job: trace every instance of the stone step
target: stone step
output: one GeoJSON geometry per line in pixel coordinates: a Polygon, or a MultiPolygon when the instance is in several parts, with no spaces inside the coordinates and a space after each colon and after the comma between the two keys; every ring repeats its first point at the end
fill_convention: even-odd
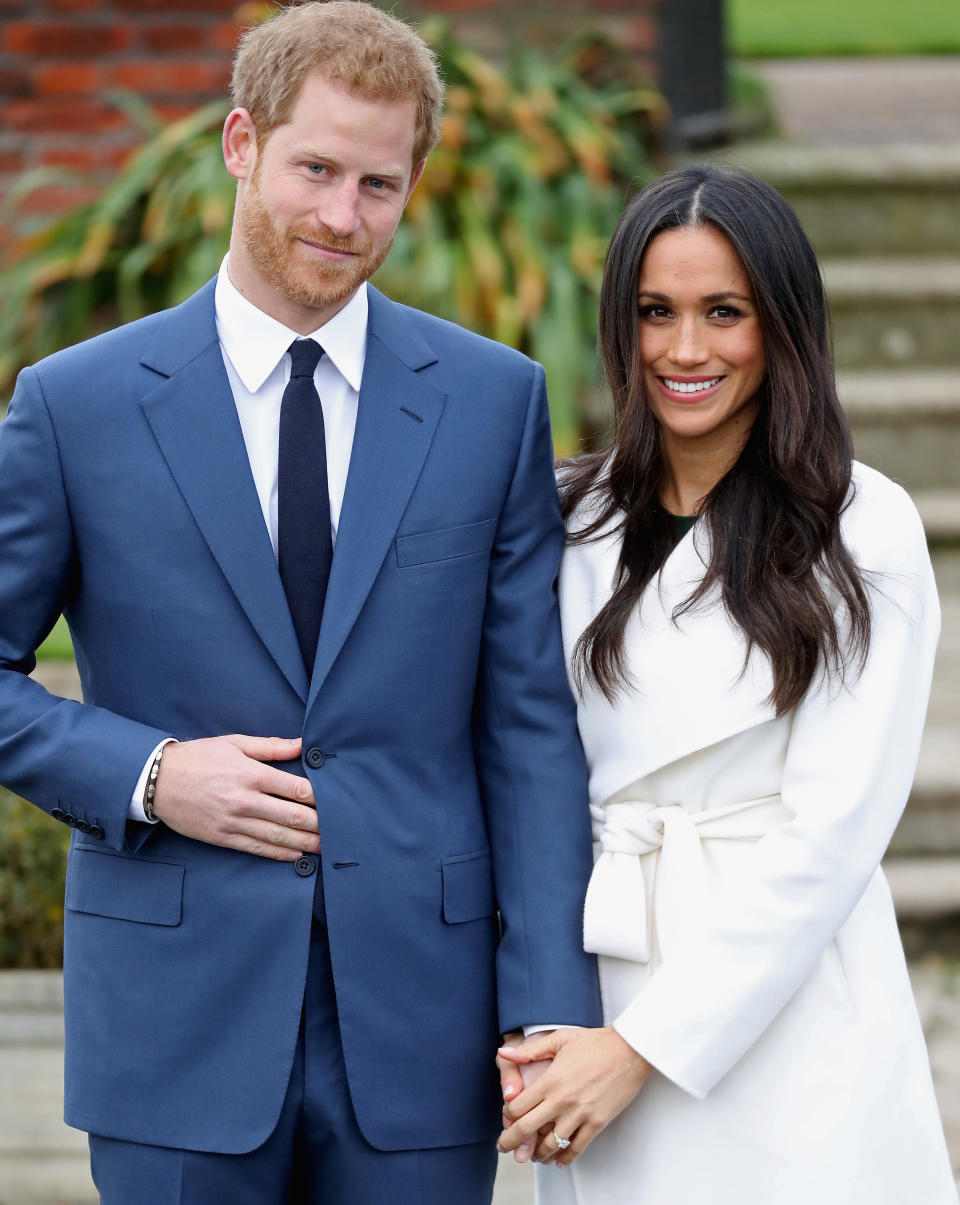
{"type": "Polygon", "coordinates": [[[954,588],[960,588],[960,556],[956,553],[960,545],[960,490],[955,489],[910,491],[922,517],[936,567],[939,565],[938,580],[941,572],[948,572],[951,582],[955,583],[954,588]]]}
{"type": "Polygon", "coordinates": [[[839,393],[853,431],[856,457],[897,480],[911,490],[960,489],[960,370],[954,369],[893,369],[883,372],[865,370],[840,375],[838,382],[839,393]]]}
{"type": "Polygon", "coordinates": [[[883,869],[890,885],[898,917],[903,921],[938,921],[950,918],[960,920],[960,857],[951,856],[916,858],[887,856],[883,869]]]}
{"type": "Polygon", "coordinates": [[[98,1198],[90,1178],[85,1135],[63,1124],[63,1004],[62,975],[48,971],[0,971],[0,1180],[0,1205],[70,1205],[95,1202],[98,1198]]]}
{"type": "Polygon", "coordinates": [[[890,847],[894,853],[917,855],[948,854],[960,856],[960,490],[933,492],[912,492],[928,534],[941,603],[942,626],[930,702],[918,769],[911,797],[890,847]]]}
{"type": "Polygon", "coordinates": [[[960,144],[898,144],[877,146],[817,147],[788,142],[771,142],[731,147],[714,154],[714,160],[739,165],[775,185],[794,207],[819,256],[960,254],[960,144]]]}
{"type": "Polygon", "coordinates": [[[20,1157],[8,1157],[0,1161],[0,1205],[95,1205],[100,1199],[90,1178],[88,1153],[84,1150],[75,1155],[54,1157],[47,1155],[40,1158],[28,1153],[20,1157]]]}
{"type": "Polygon", "coordinates": [[[952,959],[960,952],[960,856],[904,857],[889,853],[884,862],[884,872],[890,885],[904,946],[909,957],[916,958],[933,951],[952,959]]]}
{"type": "Polygon", "coordinates": [[[841,371],[916,367],[922,370],[937,368],[960,369],[960,257],[908,257],[825,259],[822,264],[834,324],[836,360],[841,371]]]}

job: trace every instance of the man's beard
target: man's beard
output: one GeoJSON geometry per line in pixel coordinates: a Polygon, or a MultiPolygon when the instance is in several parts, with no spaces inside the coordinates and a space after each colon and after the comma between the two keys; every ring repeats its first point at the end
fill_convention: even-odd
{"type": "Polygon", "coordinates": [[[247,256],[262,278],[296,304],[309,309],[323,309],[348,299],[384,262],[394,237],[378,247],[368,239],[339,238],[326,228],[282,227],[276,224],[261,196],[256,169],[238,213],[239,230],[247,256]],[[312,259],[298,247],[299,239],[321,244],[327,248],[352,254],[354,258],[346,262],[312,259]]]}

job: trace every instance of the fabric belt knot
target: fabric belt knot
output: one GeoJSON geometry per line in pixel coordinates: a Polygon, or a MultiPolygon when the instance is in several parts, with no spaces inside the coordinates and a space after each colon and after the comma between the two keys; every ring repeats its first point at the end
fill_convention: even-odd
{"type": "Polygon", "coordinates": [[[688,811],[682,804],[627,800],[591,806],[594,838],[601,848],[587,890],[584,911],[584,947],[588,952],[645,963],[651,958],[645,873],[653,873],[656,933],[661,958],[666,958],[693,930],[706,905],[707,871],[701,842],[711,840],[756,841],[791,816],[777,794],[697,812],[688,811]],[[659,857],[640,861],[649,854],[659,857]]]}

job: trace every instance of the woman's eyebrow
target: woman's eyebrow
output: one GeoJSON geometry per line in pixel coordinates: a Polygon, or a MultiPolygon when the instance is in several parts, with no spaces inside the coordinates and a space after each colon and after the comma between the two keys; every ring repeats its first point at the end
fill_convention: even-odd
{"type": "Polygon", "coordinates": [[[749,303],[752,303],[752,299],[748,296],[743,295],[733,291],[727,291],[704,296],[700,300],[706,303],[716,303],[728,299],[735,299],[749,303]]]}

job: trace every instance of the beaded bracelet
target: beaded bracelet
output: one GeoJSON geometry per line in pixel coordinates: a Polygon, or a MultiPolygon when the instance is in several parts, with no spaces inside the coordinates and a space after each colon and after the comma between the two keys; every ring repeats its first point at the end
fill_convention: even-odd
{"type": "Polygon", "coordinates": [[[157,752],[152,763],[149,774],[143,804],[144,815],[152,823],[157,821],[153,806],[157,779],[163,754],[164,745],[157,752]]]}

